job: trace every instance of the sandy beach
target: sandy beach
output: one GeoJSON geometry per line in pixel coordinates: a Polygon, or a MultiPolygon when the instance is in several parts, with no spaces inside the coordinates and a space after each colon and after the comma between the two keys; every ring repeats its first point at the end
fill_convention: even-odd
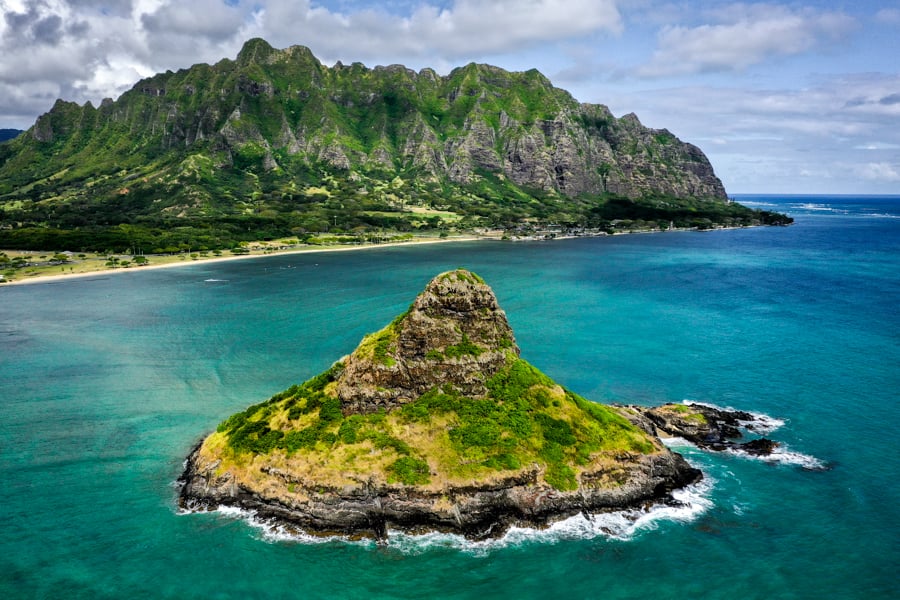
{"type": "MultiPolygon", "coordinates": [[[[193,264],[252,259],[278,255],[371,250],[379,248],[414,245],[507,239],[514,242],[524,242],[547,241],[552,238],[536,236],[520,236],[504,237],[503,231],[487,231],[483,233],[470,233],[446,238],[426,237],[400,241],[358,244],[308,245],[283,249],[279,242],[272,242],[267,246],[265,242],[257,242],[258,246],[251,247],[248,254],[240,254],[225,256],[211,256],[200,254],[148,255],[149,264],[111,267],[97,257],[83,261],[79,260],[61,265],[37,267],[37,271],[28,272],[16,279],[10,280],[0,280],[0,288],[7,286],[48,283],[57,283],[61,281],[146,270],[181,267],[193,264]],[[73,269],[73,265],[82,267],[78,271],[56,272],[51,269],[65,269],[67,265],[73,269]],[[85,265],[90,260],[90,266],[85,265]]],[[[674,232],[699,231],[694,228],[673,228],[666,230],[655,229],[586,234],[581,236],[565,235],[553,236],[553,241],[600,235],[625,235],[674,232]]],[[[752,226],[716,227],[704,231],[712,232],[756,227],[752,226]]],[[[29,257],[38,253],[30,252],[29,257]]],[[[127,259],[128,255],[119,255],[127,259]]]]}
{"type": "Polygon", "coordinates": [[[455,237],[441,238],[426,238],[403,241],[372,244],[321,246],[313,245],[283,250],[269,249],[251,250],[249,254],[243,254],[228,256],[206,256],[191,257],[183,255],[161,257],[149,256],[150,263],[142,266],[116,267],[104,267],[102,263],[98,263],[98,268],[84,271],[64,273],[42,272],[30,274],[24,278],[1,282],[0,287],[37,284],[49,284],[65,281],[155,269],[177,268],[202,263],[208,264],[227,261],[246,260],[281,255],[371,250],[380,248],[415,245],[460,242],[499,239],[492,235],[464,235],[455,237]],[[155,264],[151,261],[155,258],[166,258],[167,262],[155,264]]]}

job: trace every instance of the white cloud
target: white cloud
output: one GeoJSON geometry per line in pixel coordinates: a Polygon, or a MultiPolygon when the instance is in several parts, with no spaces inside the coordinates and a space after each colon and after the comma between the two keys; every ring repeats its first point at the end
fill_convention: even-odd
{"type": "Polygon", "coordinates": [[[31,113],[30,121],[50,107],[56,97],[81,103],[90,100],[96,103],[104,97],[114,97],[132,86],[137,80],[162,70],[187,66],[195,62],[213,61],[236,52],[241,43],[239,30],[244,20],[239,8],[231,8],[219,0],[198,0],[189,4],[165,0],[0,0],[0,87],[15,88],[16,94],[0,94],[0,120],[23,126],[22,115],[31,113]]]}
{"type": "Polygon", "coordinates": [[[0,120],[26,126],[19,117],[30,96],[34,117],[51,106],[46,97],[49,88],[56,88],[52,95],[81,103],[119,95],[141,78],[158,72],[234,56],[249,37],[262,37],[278,48],[298,44],[309,46],[323,62],[360,61],[371,64],[413,61],[422,66],[449,67],[470,60],[484,60],[485,55],[506,53],[600,32],[615,34],[623,29],[615,0],[495,0],[487,3],[474,0],[404,0],[384,3],[340,1],[325,5],[307,0],[191,0],[0,0],[0,85],[17,86],[21,93],[0,96],[0,120]]]}
{"type": "Polygon", "coordinates": [[[856,175],[864,179],[879,182],[900,182],[900,165],[883,162],[868,163],[855,167],[856,175]]]}
{"type": "Polygon", "coordinates": [[[869,150],[873,151],[888,150],[900,150],[900,144],[880,142],[869,142],[855,146],[854,147],[855,150],[869,150]]]}
{"type": "Polygon", "coordinates": [[[119,78],[110,66],[117,53],[132,54],[134,47],[132,36],[120,34],[129,29],[128,19],[113,15],[105,15],[79,7],[80,12],[67,2],[60,0],[32,0],[16,3],[0,0],[3,17],[0,34],[0,85],[15,88],[15,94],[0,94],[0,116],[19,115],[23,108],[30,106],[32,115],[47,109],[57,97],[82,102],[90,98],[82,95],[82,90],[102,91],[103,95],[112,95],[134,81],[134,71],[130,70],[119,78]]]}
{"type": "Polygon", "coordinates": [[[886,8],[878,11],[875,16],[876,20],[881,23],[895,26],[900,25],[900,8],[886,8]]]}
{"type": "Polygon", "coordinates": [[[457,0],[446,8],[423,2],[406,16],[399,16],[376,8],[344,13],[314,6],[307,0],[270,0],[262,6],[253,29],[277,45],[300,43],[312,47],[327,59],[368,60],[400,56],[446,60],[509,52],[537,43],[556,41],[603,31],[617,34],[623,27],[615,0],[495,0],[488,2],[473,0],[457,0]]]}
{"type": "Polygon", "coordinates": [[[156,10],[145,12],[140,15],[142,27],[149,35],[165,34],[181,36],[197,36],[213,40],[227,39],[233,37],[243,24],[244,16],[238,7],[225,4],[220,0],[191,0],[191,3],[172,3],[159,6],[156,10]]]}
{"type": "MultiPolygon", "coordinates": [[[[443,72],[470,60],[521,68],[538,67],[583,100],[606,103],[617,114],[635,111],[646,125],[668,129],[706,150],[730,191],[826,191],[835,187],[797,189],[797,180],[815,185],[832,173],[851,174],[874,190],[896,190],[900,139],[900,74],[891,66],[888,73],[865,73],[875,67],[870,55],[858,53],[870,44],[839,45],[860,23],[835,9],[798,8],[798,4],[723,3],[716,0],[410,0],[175,0],[0,0],[0,127],[27,127],[59,97],[81,103],[116,96],[150,74],[235,56],[248,37],[261,36],[277,47],[305,44],[327,65],[336,60],[381,64],[400,62],[416,68],[429,65],[443,72]],[[795,78],[777,88],[788,68],[798,69],[820,53],[840,58],[850,74],[795,78]],[[709,72],[722,75],[689,79],[684,87],[661,89],[661,76],[688,76],[709,72]],[[760,87],[758,65],[763,65],[770,90],[760,87]],[[805,61],[783,61],[788,57],[802,55],[805,61]]],[[[884,26],[900,23],[900,8],[885,8],[860,22],[885,35],[884,26]]],[[[831,179],[854,193],[851,176],[831,179]]],[[[885,43],[880,55],[889,56],[893,49],[885,43]]],[[[835,72],[832,63],[821,66],[821,72],[835,72]]],[[[808,4],[828,7],[823,0],[808,4]]]]}
{"type": "Polygon", "coordinates": [[[895,90],[900,90],[900,82],[896,82],[894,88],[878,88],[870,90],[865,90],[855,95],[847,101],[845,108],[849,111],[860,114],[888,116],[900,117],[900,91],[892,91],[895,90]]]}
{"type": "Polygon", "coordinates": [[[693,26],[672,25],[664,27],[658,35],[658,48],[649,62],[638,69],[637,74],[644,77],[659,77],[711,72],[740,71],[773,58],[801,54],[825,42],[840,39],[855,27],[855,20],[841,13],[829,12],[820,13],[809,10],[794,10],[775,5],[750,5],[736,4],[718,9],[709,16],[717,22],[693,26]]]}
{"type": "Polygon", "coordinates": [[[709,157],[716,171],[730,192],[755,192],[862,193],[896,193],[896,181],[889,180],[891,169],[897,170],[900,138],[896,115],[885,113],[881,99],[891,98],[892,90],[900,90],[900,74],[858,74],[850,76],[819,77],[815,81],[797,82],[797,88],[754,89],[750,83],[728,87],[698,86],[657,89],[648,88],[606,96],[615,115],[634,110],[651,127],[666,127],[683,140],[697,144],[709,157]],[[859,98],[869,99],[865,106],[856,106],[850,101],[859,98]],[[828,179],[828,173],[844,175],[828,179]]]}

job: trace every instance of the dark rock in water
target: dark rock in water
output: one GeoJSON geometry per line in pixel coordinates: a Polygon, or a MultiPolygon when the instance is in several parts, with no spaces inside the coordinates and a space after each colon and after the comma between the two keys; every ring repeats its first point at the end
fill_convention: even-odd
{"type": "Polygon", "coordinates": [[[756,456],[769,456],[779,445],[779,443],[766,438],[760,438],[739,445],[740,450],[756,456]]]}
{"type": "Polygon", "coordinates": [[[652,433],[663,432],[668,436],[684,438],[702,448],[719,451],[730,449],[737,449],[756,456],[770,455],[779,444],[766,438],[756,439],[742,443],[735,441],[743,437],[742,429],[753,430],[754,417],[751,413],[696,404],[677,404],[669,403],[658,407],[647,407],[632,405],[625,407],[632,413],[631,420],[637,425],[649,431],[647,424],[653,424],[652,433]]]}

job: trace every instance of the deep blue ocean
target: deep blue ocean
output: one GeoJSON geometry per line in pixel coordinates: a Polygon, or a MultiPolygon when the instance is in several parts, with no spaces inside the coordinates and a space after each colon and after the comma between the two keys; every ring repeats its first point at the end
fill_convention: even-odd
{"type": "Polygon", "coordinates": [[[560,241],[455,243],[283,256],[114,274],[54,283],[0,287],[0,598],[358,598],[839,599],[900,598],[900,444],[900,197],[740,196],[747,205],[787,212],[797,220],[791,227],[630,235],[560,241]],[[473,269],[493,287],[514,328],[524,358],[564,385],[595,401],[652,404],[693,400],[765,414],[781,426],[768,435],[784,444],[775,461],[706,452],[675,444],[707,477],[683,495],[689,507],[570,520],[547,531],[516,530],[500,541],[475,546],[452,536],[393,537],[390,544],[290,538],[230,512],[179,514],[174,483],[191,446],[230,414],[318,373],[404,310],[435,273],[461,266],[473,269]]]}

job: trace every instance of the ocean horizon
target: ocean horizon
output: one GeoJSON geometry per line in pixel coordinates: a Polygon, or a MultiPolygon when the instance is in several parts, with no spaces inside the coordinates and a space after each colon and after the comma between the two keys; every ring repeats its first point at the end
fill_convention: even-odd
{"type": "Polygon", "coordinates": [[[796,220],[791,226],[613,236],[540,242],[486,241],[263,257],[25,286],[0,287],[0,508],[0,595],[6,598],[639,598],[889,598],[897,596],[900,461],[890,426],[899,418],[900,352],[900,196],[734,194],[736,200],[751,207],[786,212],[796,220]],[[681,503],[567,519],[542,530],[515,527],[501,540],[475,543],[446,533],[415,536],[393,532],[388,544],[296,534],[233,510],[189,514],[178,509],[176,480],[190,448],[231,414],[317,374],[403,311],[433,275],[460,266],[484,277],[506,312],[525,359],[565,386],[593,401],[645,404],[700,402],[752,412],[765,421],[780,449],[766,460],[730,453],[710,453],[676,440],[671,445],[704,473],[703,481],[676,494],[681,503]]]}

